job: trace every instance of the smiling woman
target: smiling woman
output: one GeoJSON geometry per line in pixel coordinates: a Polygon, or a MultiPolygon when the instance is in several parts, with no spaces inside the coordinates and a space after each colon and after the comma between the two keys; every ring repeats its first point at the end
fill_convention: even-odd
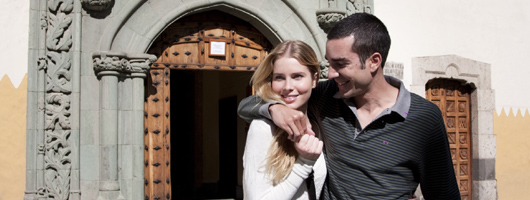
{"type": "MultiPolygon", "coordinates": [[[[243,185],[245,199],[318,199],[326,174],[326,169],[322,154],[323,142],[317,137],[307,134],[296,143],[289,140],[284,130],[278,128],[271,122],[267,120],[253,120],[249,128],[243,161],[244,170],[243,185]]],[[[292,108],[307,114],[307,102],[311,94],[311,89],[315,87],[319,72],[319,62],[311,47],[300,41],[285,41],[276,47],[260,65],[250,80],[256,90],[256,94],[266,101],[281,102],[292,108]]]]}
{"type": "Polygon", "coordinates": [[[315,87],[318,75],[318,72],[311,73],[307,67],[299,63],[297,59],[285,56],[278,59],[274,64],[274,71],[272,77],[272,89],[276,94],[280,95],[282,100],[286,103],[288,107],[304,112],[307,110],[307,102],[309,99],[311,93],[311,89],[315,87]]]}

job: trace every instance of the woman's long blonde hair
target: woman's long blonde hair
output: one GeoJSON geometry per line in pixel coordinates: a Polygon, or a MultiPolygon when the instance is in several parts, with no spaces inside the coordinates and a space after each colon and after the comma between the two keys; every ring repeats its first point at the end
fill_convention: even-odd
{"type": "MultiPolygon", "coordinates": [[[[294,40],[289,40],[281,43],[270,53],[258,67],[251,78],[251,82],[257,94],[262,100],[270,102],[270,101],[283,102],[279,95],[273,92],[271,84],[272,82],[272,75],[274,68],[274,62],[282,57],[287,57],[294,58],[301,64],[307,67],[311,73],[311,78],[316,73],[318,79],[320,71],[320,63],[315,53],[311,47],[302,41],[294,40]]],[[[265,171],[273,182],[274,186],[286,178],[291,171],[298,155],[293,142],[287,138],[287,134],[282,128],[277,128],[274,134],[273,142],[271,144],[269,148],[268,155],[265,166],[265,171]]]]}

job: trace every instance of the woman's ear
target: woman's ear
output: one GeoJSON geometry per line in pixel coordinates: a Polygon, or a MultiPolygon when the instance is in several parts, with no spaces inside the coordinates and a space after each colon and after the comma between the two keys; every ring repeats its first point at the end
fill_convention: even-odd
{"type": "Polygon", "coordinates": [[[312,84],[312,88],[315,88],[317,84],[319,76],[318,78],[318,72],[315,72],[313,78],[312,84]]]}

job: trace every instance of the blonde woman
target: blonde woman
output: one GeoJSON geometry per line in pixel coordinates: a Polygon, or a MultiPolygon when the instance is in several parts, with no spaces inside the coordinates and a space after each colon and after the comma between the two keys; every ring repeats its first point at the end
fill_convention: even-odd
{"type": "MultiPolygon", "coordinates": [[[[258,199],[265,200],[318,199],[326,177],[326,167],[322,153],[323,143],[318,137],[321,131],[315,130],[316,135],[306,134],[297,142],[293,142],[287,138],[288,134],[283,130],[275,126],[273,122],[266,119],[257,119],[252,121],[248,133],[243,160],[244,169],[243,182],[244,200],[258,199]]],[[[316,86],[319,75],[319,62],[312,48],[302,41],[285,41],[278,45],[265,59],[260,65],[251,78],[251,82],[258,96],[266,102],[280,102],[291,108],[304,112],[307,117],[308,103],[312,89],[316,86]]],[[[313,127],[319,128],[318,124],[314,123],[313,127]]]]}

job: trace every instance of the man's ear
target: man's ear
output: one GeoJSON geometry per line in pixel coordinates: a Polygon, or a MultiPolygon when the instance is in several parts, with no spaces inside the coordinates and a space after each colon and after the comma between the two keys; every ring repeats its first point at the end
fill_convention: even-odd
{"type": "Polygon", "coordinates": [[[375,51],[368,59],[369,63],[368,66],[371,72],[375,72],[382,64],[382,57],[380,53],[376,52],[375,51]]]}

